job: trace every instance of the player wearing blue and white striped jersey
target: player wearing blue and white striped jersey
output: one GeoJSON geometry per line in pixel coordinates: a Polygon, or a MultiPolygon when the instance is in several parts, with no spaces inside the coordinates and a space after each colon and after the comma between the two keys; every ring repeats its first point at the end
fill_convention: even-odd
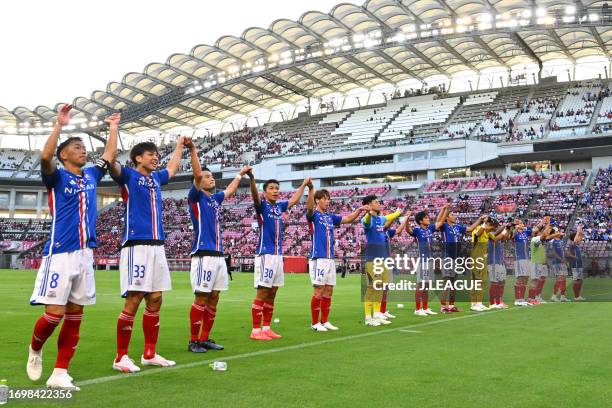
{"type": "Polygon", "coordinates": [[[192,145],[190,152],[194,179],[188,194],[188,205],[194,232],[194,239],[191,252],[191,266],[190,273],[191,283],[195,298],[190,310],[190,338],[188,350],[195,353],[203,353],[209,350],[221,350],[225,348],[209,338],[215,320],[220,292],[228,289],[228,272],[223,250],[222,235],[222,202],[234,195],[244,175],[251,171],[251,166],[244,166],[224,191],[215,192],[216,188],[216,181],[211,171],[206,168],[201,168],[196,147],[192,145]]]}
{"type": "Polygon", "coordinates": [[[72,105],[64,105],[59,112],[55,125],[41,153],[40,159],[42,180],[48,191],[50,214],[52,218],[50,238],[44,247],[42,263],[38,273],[30,303],[45,305],[45,312],[36,323],[29,351],[27,374],[32,381],[38,380],[42,373],[42,346],[63,318],[64,320],[58,339],[58,352],[54,370],[46,384],[49,388],[79,389],[72,384],[72,379],[66,371],[77,346],[84,306],[95,304],[96,298],[92,248],[96,248],[96,196],[97,186],[106,173],[110,163],[115,160],[120,114],[114,114],[106,119],[109,129],[109,137],[103,154],[94,166],[86,167],[87,154],[85,146],[80,137],[71,137],[58,145],[61,129],[69,123],[72,105]],[[53,158],[55,154],[64,167],[58,168],[53,158]]]}
{"type": "MultiPolygon", "coordinates": [[[[429,292],[427,288],[428,282],[434,281],[434,266],[429,264],[428,259],[433,256],[433,233],[443,225],[448,204],[441,208],[433,225],[427,211],[421,211],[415,214],[414,220],[417,226],[413,228],[408,223],[406,229],[407,233],[416,239],[419,251],[420,262],[417,267],[416,274],[417,287],[415,295],[415,315],[419,316],[436,315],[429,307],[429,292]]],[[[406,215],[409,217],[410,213],[406,215]]]]}
{"type": "MultiPolygon", "coordinates": [[[[461,256],[462,240],[465,234],[469,234],[479,225],[480,225],[486,216],[482,216],[471,225],[467,226],[457,223],[457,215],[451,208],[450,203],[443,207],[444,213],[442,216],[444,222],[440,227],[441,236],[444,247],[444,257],[453,260],[451,267],[445,267],[446,262],[443,263],[442,270],[443,281],[446,288],[446,283],[449,281],[455,283],[457,276],[455,269],[455,260],[461,256]]],[[[462,311],[455,306],[456,294],[456,290],[453,284],[451,289],[445,289],[441,292],[441,313],[454,313],[462,311]]]]}
{"type": "MultiPolygon", "coordinates": [[[[405,216],[401,221],[399,227],[396,229],[391,227],[395,220],[390,218],[385,222],[384,226],[386,245],[386,252],[385,257],[392,258],[391,244],[391,240],[396,236],[400,236],[406,228],[409,218],[405,216]]],[[[383,292],[381,300],[381,306],[380,311],[385,319],[394,319],[396,316],[392,314],[388,311],[388,287],[383,292]]],[[[393,282],[393,270],[389,270],[389,282],[393,282]]]]}
{"type": "Polygon", "coordinates": [[[270,340],[281,337],[270,328],[274,305],[274,301],[278,288],[284,285],[283,252],[282,244],[283,222],[283,214],[299,202],[304,193],[306,186],[311,186],[310,178],[305,179],[289,200],[278,201],[279,197],[279,182],[273,179],[267,180],[263,186],[263,199],[259,193],[252,170],[248,173],[250,180],[250,188],[259,227],[259,237],[254,264],[254,283],[257,293],[252,305],[252,311],[253,326],[250,337],[255,340],[270,340]]]}
{"type": "Polygon", "coordinates": [[[155,352],[159,330],[159,312],[162,302],[162,292],[171,290],[170,275],[163,245],[165,238],[162,220],[162,201],[161,186],[167,184],[178,170],[181,158],[183,147],[191,148],[193,144],[190,138],[181,136],[177,141],[176,148],[166,168],[158,171],[159,156],[156,145],[151,142],[139,143],[131,149],[130,158],[136,168],[125,167],[114,161],[110,168],[110,175],[120,187],[125,207],[124,220],[124,228],[120,258],[120,278],[121,296],[125,298],[124,308],[119,316],[117,326],[117,355],[113,363],[113,369],[127,373],[141,370],[127,355],[135,316],[141,303],[144,298],[147,306],[143,317],[143,328],[145,340],[144,350],[141,360],[142,365],[172,366],[176,363],[160,356],[155,352]]]}
{"type": "Polygon", "coordinates": [[[550,301],[557,302],[566,302],[570,301],[566,296],[568,267],[567,269],[566,258],[564,248],[564,243],[563,238],[564,234],[561,229],[557,228],[553,231],[549,245],[550,247],[550,254],[549,258],[550,262],[550,270],[553,271],[556,278],[553,288],[553,294],[550,301]]]}
{"type": "Polygon", "coordinates": [[[489,309],[507,309],[508,307],[503,300],[503,296],[505,291],[505,284],[507,276],[507,272],[504,259],[504,242],[512,238],[512,232],[514,225],[512,221],[500,226],[494,234],[495,238],[488,241],[488,273],[490,284],[489,288],[490,304],[489,309]]]}
{"type": "Polygon", "coordinates": [[[569,261],[572,274],[574,299],[578,301],[582,301],[587,300],[581,295],[581,291],[583,282],[583,263],[581,250],[578,244],[584,239],[583,227],[580,223],[576,228],[576,232],[572,232],[569,236],[569,244],[566,252],[566,256],[569,261]]]}
{"type": "Polygon", "coordinates": [[[515,256],[514,270],[516,278],[514,287],[515,297],[515,306],[521,307],[530,305],[525,298],[527,288],[528,280],[534,276],[534,265],[531,261],[530,245],[533,229],[525,226],[519,218],[514,219],[514,234],[515,256]]]}
{"type": "Polygon", "coordinates": [[[314,293],[311,299],[311,313],[312,321],[311,328],[315,331],[339,330],[328,319],[334,287],[336,283],[336,270],[334,252],[334,228],[344,224],[353,223],[365,209],[364,205],[346,216],[327,213],[330,202],[330,193],[324,189],[316,191],[312,186],[308,184],[309,190],[306,205],[306,215],[312,240],[312,247],[309,259],[309,270],[312,284],[314,288],[314,293]]]}

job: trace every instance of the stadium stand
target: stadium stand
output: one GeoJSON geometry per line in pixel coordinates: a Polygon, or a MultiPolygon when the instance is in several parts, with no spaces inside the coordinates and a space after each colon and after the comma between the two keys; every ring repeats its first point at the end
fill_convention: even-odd
{"type": "Polygon", "coordinates": [[[382,142],[392,140],[398,140],[410,138],[418,140],[424,136],[433,136],[438,128],[445,123],[448,118],[459,103],[459,97],[435,99],[433,95],[424,95],[426,96],[415,97],[404,100],[405,104],[397,115],[380,134],[376,140],[382,142]]]}
{"type": "Polygon", "coordinates": [[[601,90],[601,86],[586,86],[584,87],[574,87],[569,89],[566,96],[560,105],[554,121],[555,129],[562,128],[583,126],[589,124],[592,115],[597,101],[598,94],[601,90]]]}
{"type": "Polygon", "coordinates": [[[386,105],[380,107],[357,110],[351,115],[337,128],[332,132],[332,136],[344,135],[348,137],[344,140],[344,144],[369,143],[373,141],[375,137],[404,107],[401,100],[392,100],[386,105]]]}

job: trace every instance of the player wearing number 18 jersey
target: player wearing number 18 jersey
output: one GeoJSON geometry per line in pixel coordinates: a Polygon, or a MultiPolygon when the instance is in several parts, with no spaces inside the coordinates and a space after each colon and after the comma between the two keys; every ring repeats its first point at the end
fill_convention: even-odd
{"type": "Polygon", "coordinates": [[[330,203],[330,193],[324,189],[315,192],[312,184],[308,184],[309,191],[306,205],[307,209],[306,216],[312,238],[312,248],[309,263],[309,270],[312,284],[314,288],[314,293],[311,299],[312,330],[317,331],[339,330],[338,328],[329,322],[328,318],[330,310],[333,291],[336,281],[336,271],[334,255],[334,227],[354,222],[366,207],[361,207],[347,216],[326,213],[330,203]]]}
{"type": "Polygon", "coordinates": [[[221,206],[224,200],[233,196],[237,189],[243,176],[251,170],[250,166],[244,166],[224,191],[215,192],[216,182],[211,171],[205,168],[201,169],[196,148],[192,142],[190,150],[194,179],[188,194],[189,211],[194,229],[194,240],[191,252],[191,268],[190,273],[191,283],[195,298],[190,310],[190,338],[188,350],[195,353],[203,353],[209,350],[221,350],[225,348],[209,338],[216,316],[220,292],[228,289],[228,270],[223,252],[222,233],[222,210],[221,206]]]}
{"type": "Polygon", "coordinates": [[[250,187],[259,226],[259,241],[254,262],[254,286],[258,290],[251,309],[253,324],[250,338],[254,340],[270,340],[281,337],[270,328],[274,307],[274,301],[278,288],[284,285],[283,252],[282,243],[283,221],[283,214],[299,202],[304,192],[305,187],[310,183],[310,178],[305,179],[289,200],[279,201],[279,181],[271,179],[265,182],[263,186],[264,191],[263,198],[260,197],[252,170],[248,174],[250,178],[250,187]]]}
{"type": "Polygon", "coordinates": [[[161,186],[167,184],[177,171],[180,163],[183,146],[191,143],[189,138],[180,137],[172,157],[165,169],[157,171],[159,157],[156,145],[150,142],[139,143],[132,148],[130,157],[136,168],[123,167],[115,161],[110,169],[110,174],[120,187],[125,207],[124,222],[124,232],[120,257],[120,278],[121,296],[125,298],[125,304],[117,323],[117,354],[113,364],[113,369],[126,373],[141,371],[139,367],[127,356],[135,315],[144,297],[146,304],[146,309],[143,316],[144,350],[140,364],[166,367],[175,365],[174,361],[168,360],[158,355],[156,349],[159,330],[159,312],[162,302],[162,292],[171,290],[170,275],[163,245],[165,237],[162,221],[162,201],[161,186]]]}
{"type": "Polygon", "coordinates": [[[64,320],[58,339],[58,351],[54,370],[47,382],[47,387],[78,390],[67,371],[68,367],[77,347],[84,306],[94,304],[96,300],[92,248],[96,248],[96,187],[105,174],[116,153],[117,137],[120,114],[115,114],[106,119],[110,132],[104,153],[95,166],[85,167],[87,154],[83,140],[73,136],[57,146],[61,128],[69,123],[71,106],[64,105],[58,115],[55,126],[42,151],[40,157],[42,180],[47,188],[49,196],[49,208],[52,219],[50,239],[44,247],[42,263],[36,279],[35,288],[30,301],[34,305],[45,305],[45,311],[35,324],[26,368],[29,379],[36,381],[42,376],[42,347],[62,320],[64,320]],[[53,159],[54,150],[63,167],[59,169],[53,159]]]}

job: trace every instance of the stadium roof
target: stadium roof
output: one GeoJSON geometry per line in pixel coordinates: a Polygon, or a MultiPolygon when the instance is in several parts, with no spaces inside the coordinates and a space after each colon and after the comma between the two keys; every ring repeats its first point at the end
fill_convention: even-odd
{"type": "MultiPolygon", "coordinates": [[[[368,0],[360,6],[342,2],[327,13],[307,11],[296,21],[278,19],[267,28],[251,27],[239,37],[221,36],[214,45],[198,44],[188,54],[172,54],[163,62],[150,63],[140,72],[130,72],[119,82],[110,82],[105,90],[96,90],[88,97],[76,97],[73,102],[80,120],[71,130],[101,127],[100,119],[110,111],[123,110],[125,122],[121,128],[133,133],[148,129],[166,130],[178,126],[194,127],[203,122],[226,119],[236,115],[247,115],[261,109],[270,109],[282,104],[294,104],[308,97],[318,98],[334,92],[345,93],[355,88],[370,88],[385,83],[394,84],[410,79],[421,81],[434,75],[450,76],[462,71],[481,71],[486,68],[511,66],[524,63],[542,64],[548,60],[565,59],[574,62],[579,58],[596,55],[609,59],[612,52],[612,17],[603,1],[588,2],[512,0],[368,0]]],[[[54,118],[56,107],[39,106],[33,110],[21,107],[11,110],[0,107],[0,124],[27,133],[34,126],[42,133],[54,118]]]]}

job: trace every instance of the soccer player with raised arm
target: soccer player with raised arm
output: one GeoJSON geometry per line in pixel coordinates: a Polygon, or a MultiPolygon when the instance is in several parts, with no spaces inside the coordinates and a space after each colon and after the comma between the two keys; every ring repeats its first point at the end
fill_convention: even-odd
{"type": "Polygon", "coordinates": [[[415,222],[418,226],[413,228],[407,223],[406,232],[416,238],[419,251],[420,262],[418,265],[416,273],[417,281],[417,288],[415,294],[415,315],[419,316],[436,315],[437,313],[432,311],[429,307],[428,303],[429,299],[429,291],[427,287],[434,279],[434,271],[435,265],[430,265],[428,259],[433,256],[432,247],[434,231],[438,229],[443,225],[447,207],[446,204],[439,212],[435,222],[433,225],[426,211],[420,211],[415,216],[415,222]]]}
{"type": "Polygon", "coordinates": [[[334,255],[334,228],[342,224],[353,223],[365,209],[364,205],[346,216],[326,213],[330,203],[330,193],[324,189],[316,191],[310,182],[307,186],[309,190],[306,205],[307,209],[306,215],[312,239],[312,248],[309,261],[309,269],[311,281],[314,288],[314,293],[311,299],[312,330],[317,331],[339,330],[328,319],[334,287],[336,283],[336,269],[334,255]]]}
{"type": "Polygon", "coordinates": [[[471,279],[475,285],[480,285],[480,287],[474,287],[470,292],[470,298],[471,302],[470,311],[481,312],[489,310],[483,303],[485,295],[484,286],[488,278],[487,263],[489,243],[490,240],[495,240],[496,236],[493,232],[500,226],[498,221],[489,216],[485,216],[481,224],[472,231],[472,243],[473,247],[471,253],[471,257],[473,260],[473,266],[471,270],[471,279]]]}
{"type": "Polygon", "coordinates": [[[572,232],[569,236],[569,244],[568,249],[566,252],[566,256],[569,260],[572,274],[573,286],[574,300],[579,301],[587,300],[581,296],[581,292],[583,281],[583,265],[581,249],[578,244],[584,237],[583,229],[582,225],[578,225],[576,232],[572,232]]]}
{"type": "Polygon", "coordinates": [[[213,340],[209,338],[215,319],[220,292],[228,289],[228,271],[223,250],[222,235],[222,210],[221,206],[224,200],[233,196],[238,188],[242,177],[251,171],[251,166],[244,166],[224,191],[215,192],[216,182],[211,171],[201,167],[195,145],[192,142],[187,146],[190,150],[194,180],[188,194],[188,203],[194,234],[194,240],[191,252],[191,270],[190,274],[192,289],[195,295],[195,299],[190,310],[190,338],[188,350],[195,353],[203,353],[209,350],[222,350],[223,346],[219,345],[213,340]]]}
{"type": "Polygon", "coordinates": [[[511,238],[513,225],[511,222],[500,226],[494,234],[494,238],[488,241],[488,273],[490,285],[489,290],[490,305],[488,309],[507,309],[508,307],[503,301],[503,297],[507,275],[504,259],[504,242],[511,238]]]}
{"type": "Polygon", "coordinates": [[[530,242],[530,246],[531,260],[534,265],[533,285],[529,288],[529,304],[538,305],[542,303],[547,303],[542,300],[541,295],[546,278],[548,274],[546,247],[546,241],[549,237],[552,231],[549,218],[545,217],[544,224],[536,227],[533,231],[533,236],[530,242]]]}
{"type": "Polygon", "coordinates": [[[252,304],[252,329],[250,339],[267,341],[283,337],[273,331],[270,326],[273,314],[275,297],[279,287],[284,286],[284,271],[282,242],[283,224],[283,214],[300,202],[306,186],[311,184],[310,178],[305,179],[289,200],[278,201],[279,195],[279,182],[273,179],[267,180],[263,186],[263,199],[259,194],[252,170],[248,174],[250,178],[250,187],[259,226],[259,241],[254,262],[254,285],[257,290],[256,296],[252,304]]]}
{"type": "MultiPolygon", "coordinates": [[[[384,227],[385,235],[386,253],[385,257],[392,257],[391,250],[391,241],[396,235],[400,236],[405,229],[407,224],[409,220],[409,217],[405,217],[401,220],[400,225],[397,229],[391,227],[395,219],[388,219],[385,223],[384,227]]],[[[381,305],[381,312],[385,318],[390,319],[394,319],[396,316],[392,314],[388,311],[387,305],[388,301],[388,289],[383,290],[381,305]]],[[[389,281],[391,282],[393,279],[393,273],[392,269],[389,273],[389,281]]]]}
{"type": "Polygon", "coordinates": [[[384,265],[378,265],[383,271],[376,271],[374,267],[374,261],[377,259],[383,259],[387,258],[387,235],[385,231],[385,224],[399,217],[401,213],[399,210],[385,216],[381,215],[382,210],[380,202],[375,195],[368,195],[363,199],[362,203],[367,211],[361,222],[365,232],[366,243],[365,250],[365,268],[367,283],[364,299],[365,323],[368,326],[377,326],[389,324],[391,323],[381,311],[383,291],[374,287],[374,280],[381,280],[383,284],[388,283],[390,271],[384,265]]]}
{"type": "Polygon", "coordinates": [[[165,237],[162,220],[162,199],[161,186],[167,184],[178,170],[183,147],[191,143],[191,139],[181,136],[177,142],[176,148],[165,170],[156,170],[160,159],[157,148],[153,142],[143,142],[136,145],[131,149],[130,158],[136,168],[125,167],[114,161],[110,168],[110,175],[120,187],[125,207],[123,240],[120,255],[120,293],[125,299],[124,307],[118,318],[117,325],[117,352],[112,369],[126,373],[137,372],[141,370],[128,355],[128,350],[135,316],[143,299],[146,305],[142,323],[144,335],[144,351],[140,360],[142,365],[151,365],[164,367],[176,365],[174,361],[165,359],[156,353],[156,348],[159,330],[159,313],[162,302],[162,292],[171,290],[171,280],[164,248],[165,237]]]}
{"type": "Polygon", "coordinates": [[[521,220],[517,218],[515,220],[514,234],[515,254],[515,263],[514,268],[516,279],[514,287],[515,297],[514,305],[520,307],[529,306],[530,304],[525,298],[529,278],[534,275],[534,265],[531,261],[530,244],[531,237],[533,232],[532,228],[527,228],[521,220]]]}
{"type": "MultiPolygon", "coordinates": [[[[441,233],[444,246],[444,254],[445,258],[453,259],[453,266],[450,268],[442,267],[443,282],[445,286],[448,281],[455,282],[457,277],[454,266],[456,260],[461,254],[461,243],[462,237],[467,233],[471,233],[481,223],[485,216],[482,216],[471,225],[467,226],[457,223],[457,217],[454,211],[452,211],[450,204],[443,206],[444,213],[442,217],[444,222],[439,229],[441,233]]],[[[453,313],[462,311],[455,306],[456,292],[453,285],[453,289],[443,289],[441,296],[441,313],[453,313]]]]}
{"type": "Polygon", "coordinates": [[[64,105],[59,112],[52,132],[44,146],[40,158],[42,180],[48,191],[49,208],[52,219],[50,237],[43,250],[43,257],[30,301],[31,305],[45,305],[45,313],[36,321],[29,350],[27,373],[31,380],[36,381],[42,376],[42,347],[58,325],[64,319],[58,338],[58,351],[53,372],[46,383],[47,387],[78,390],[67,371],[77,346],[84,306],[94,304],[96,300],[94,276],[94,260],[92,248],[96,248],[97,186],[115,158],[120,114],[116,112],[105,120],[109,127],[109,137],[103,154],[94,166],[85,167],[87,159],[85,144],[79,137],[70,137],[58,146],[61,128],[69,124],[71,105],[64,105]],[[58,167],[54,160],[54,153],[64,167],[58,167]]]}
{"type": "Polygon", "coordinates": [[[565,255],[563,238],[564,234],[561,230],[557,228],[552,232],[550,244],[550,259],[551,268],[554,273],[556,278],[553,288],[553,294],[550,301],[557,302],[569,302],[570,300],[566,297],[567,281],[567,276],[568,272],[565,255]]]}

